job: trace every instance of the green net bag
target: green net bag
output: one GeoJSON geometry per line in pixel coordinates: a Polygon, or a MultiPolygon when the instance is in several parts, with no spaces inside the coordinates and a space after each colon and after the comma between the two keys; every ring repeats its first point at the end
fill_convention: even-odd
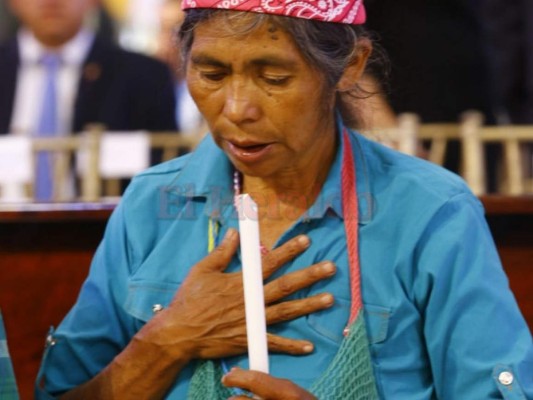
{"type": "MultiPolygon", "coordinates": [[[[373,400],[378,398],[371,362],[367,336],[363,315],[362,312],[351,326],[348,334],[342,342],[336,355],[326,370],[308,390],[321,400],[373,400]]],[[[235,394],[220,383],[224,372],[219,362],[209,360],[200,362],[191,380],[187,400],[225,400],[235,394]]]]}

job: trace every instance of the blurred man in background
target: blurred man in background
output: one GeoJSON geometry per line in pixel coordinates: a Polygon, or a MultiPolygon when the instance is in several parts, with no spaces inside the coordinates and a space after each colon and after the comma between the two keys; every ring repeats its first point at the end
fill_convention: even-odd
{"type": "MultiPolygon", "coordinates": [[[[172,78],[167,66],[151,58],[123,50],[95,33],[86,23],[87,16],[91,14],[97,4],[97,0],[9,0],[12,12],[22,21],[17,36],[0,47],[0,134],[13,133],[34,136],[65,135],[82,131],[88,123],[102,123],[107,130],[120,131],[145,130],[151,131],[176,129],[174,114],[175,103],[172,78]]],[[[37,164],[38,172],[46,168],[37,164]]],[[[49,196],[45,193],[42,200],[49,196]]]]}
{"type": "Polygon", "coordinates": [[[58,131],[75,132],[82,130],[86,124],[96,122],[103,123],[110,130],[175,130],[173,113],[174,105],[172,79],[167,67],[147,57],[125,51],[96,35],[84,25],[85,18],[95,5],[97,0],[10,0],[11,8],[23,25],[17,36],[0,49],[0,133],[13,132],[30,133],[35,130],[42,100],[39,91],[43,86],[44,71],[41,62],[43,56],[47,53],[60,57],[57,80],[57,89],[60,107],[58,131]]]}

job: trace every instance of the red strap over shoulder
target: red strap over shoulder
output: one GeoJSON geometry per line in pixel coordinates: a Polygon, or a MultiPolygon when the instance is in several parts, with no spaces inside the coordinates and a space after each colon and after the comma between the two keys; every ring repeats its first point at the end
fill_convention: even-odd
{"type": "Polygon", "coordinates": [[[354,322],[362,308],[362,300],[360,274],[360,265],[358,243],[359,236],[358,231],[359,212],[358,207],[358,198],[356,190],[356,172],[351,143],[347,130],[344,128],[343,135],[344,144],[343,149],[343,157],[341,177],[342,187],[342,203],[347,243],[350,277],[351,299],[351,307],[348,327],[354,322]]]}

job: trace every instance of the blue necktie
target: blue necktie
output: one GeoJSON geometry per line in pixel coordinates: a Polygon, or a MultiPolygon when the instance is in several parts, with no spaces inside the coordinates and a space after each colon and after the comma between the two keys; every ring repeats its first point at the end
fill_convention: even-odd
{"type": "MultiPolygon", "coordinates": [[[[57,89],[56,85],[58,70],[60,66],[60,57],[56,54],[45,54],[42,59],[41,62],[45,70],[45,80],[43,100],[40,116],[36,131],[36,137],[50,137],[58,134],[57,95],[57,89]]],[[[53,196],[53,161],[51,152],[39,152],[37,156],[37,163],[35,189],[35,198],[39,201],[50,201],[53,196]]]]}

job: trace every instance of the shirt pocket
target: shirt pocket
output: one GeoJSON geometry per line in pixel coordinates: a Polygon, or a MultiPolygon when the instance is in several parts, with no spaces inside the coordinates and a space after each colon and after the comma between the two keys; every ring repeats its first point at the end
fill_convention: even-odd
{"type": "Polygon", "coordinates": [[[168,307],[180,285],[178,284],[144,280],[142,281],[133,281],[129,283],[127,297],[124,306],[125,311],[136,319],[146,322],[153,316],[156,310],[168,307]]]}
{"type": "MultiPolygon", "coordinates": [[[[343,333],[346,326],[349,315],[351,305],[351,301],[343,298],[336,297],[334,306],[328,309],[315,313],[310,314],[307,319],[308,323],[313,330],[335,342],[340,343],[344,337],[343,333]]],[[[392,312],[390,307],[370,304],[364,304],[364,312],[367,334],[370,344],[376,344],[385,341],[387,337],[389,326],[389,322],[392,312]]]]}
{"type": "Polygon", "coordinates": [[[390,319],[392,315],[392,308],[380,305],[364,304],[364,313],[368,338],[370,344],[377,344],[385,341],[388,337],[389,325],[390,319]]]}

